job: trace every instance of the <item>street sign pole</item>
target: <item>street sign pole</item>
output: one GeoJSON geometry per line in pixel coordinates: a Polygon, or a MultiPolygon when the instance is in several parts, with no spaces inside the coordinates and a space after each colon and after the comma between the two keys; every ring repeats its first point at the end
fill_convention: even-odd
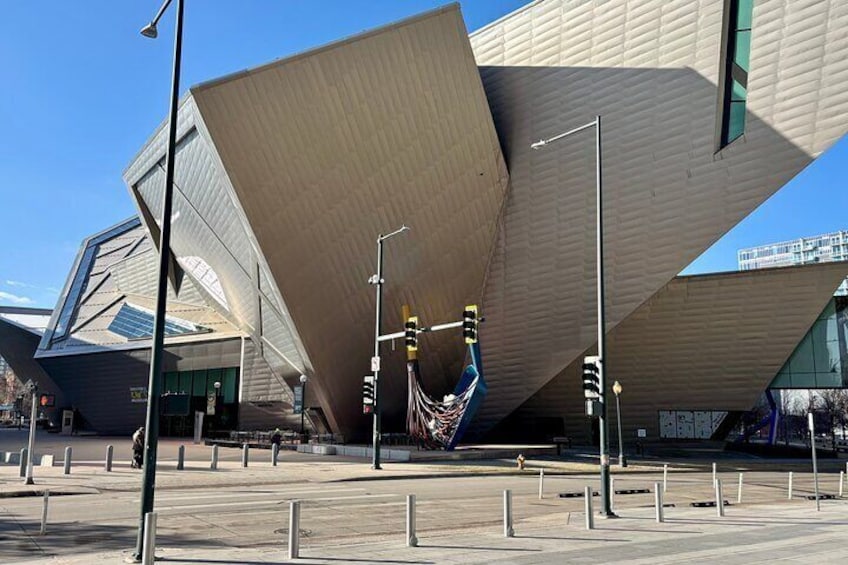
{"type": "Polygon", "coordinates": [[[33,477],[33,461],[35,456],[34,449],[34,445],[36,429],[37,411],[37,396],[38,386],[30,379],[25,386],[31,394],[32,400],[30,425],[30,429],[28,441],[27,462],[25,484],[30,485],[34,484],[33,477]]]}

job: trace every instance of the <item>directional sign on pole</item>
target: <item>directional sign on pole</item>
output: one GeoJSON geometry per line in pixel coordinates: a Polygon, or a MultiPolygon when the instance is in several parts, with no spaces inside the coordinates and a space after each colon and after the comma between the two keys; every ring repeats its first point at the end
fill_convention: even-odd
{"type": "Polygon", "coordinates": [[[381,358],[379,356],[375,356],[371,358],[371,371],[373,372],[377,372],[381,370],[380,365],[381,358]]]}

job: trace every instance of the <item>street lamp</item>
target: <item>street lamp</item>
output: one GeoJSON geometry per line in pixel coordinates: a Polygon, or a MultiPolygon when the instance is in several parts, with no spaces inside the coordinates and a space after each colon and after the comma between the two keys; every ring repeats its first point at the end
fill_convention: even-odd
{"type": "Polygon", "coordinates": [[[300,433],[302,437],[304,434],[304,415],[305,411],[306,391],[306,384],[308,379],[306,375],[301,374],[299,378],[302,388],[301,413],[301,426],[300,433]]]}
{"type": "Polygon", "coordinates": [[[371,362],[371,366],[374,377],[374,393],[373,440],[373,450],[372,469],[377,470],[381,469],[380,463],[381,421],[381,406],[379,398],[380,347],[382,296],[382,287],[385,282],[382,277],[383,263],[383,241],[410,229],[407,225],[403,225],[398,229],[386,235],[380,234],[377,240],[377,273],[369,278],[368,283],[376,285],[376,313],[374,351],[374,355],[371,362]]]}
{"type": "Polygon", "coordinates": [[[618,458],[619,462],[619,467],[623,468],[627,467],[627,464],[623,449],[622,428],[620,401],[620,395],[623,389],[619,381],[616,380],[613,385],[612,389],[615,395],[616,401],[618,432],[619,454],[618,458]]]}
{"type": "Polygon", "coordinates": [[[600,514],[606,517],[616,517],[611,507],[610,484],[609,444],[608,439],[609,432],[606,414],[606,368],[604,293],[603,227],[601,147],[601,118],[599,114],[593,121],[555,136],[531,144],[531,149],[540,149],[554,142],[591,128],[595,127],[596,161],[596,256],[597,278],[597,328],[599,383],[599,441],[600,463],[600,491],[602,506],[600,514]]]}
{"type": "MultiPolygon", "coordinates": [[[[177,7],[169,119],[168,140],[166,152],[166,170],[160,232],[156,307],[152,340],[149,378],[148,383],[148,398],[145,425],[145,442],[142,487],[138,533],[136,547],[132,556],[137,563],[141,561],[145,530],[145,515],[153,510],[158,439],[160,382],[164,349],[164,333],[167,290],[167,279],[170,254],[170,239],[175,162],[178,104],[183,22],[183,0],[176,0],[177,7]]],[[[157,38],[157,24],[172,0],[165,0],[153,20],[140,31],[142,35],[149,38],[157,38]]]]}

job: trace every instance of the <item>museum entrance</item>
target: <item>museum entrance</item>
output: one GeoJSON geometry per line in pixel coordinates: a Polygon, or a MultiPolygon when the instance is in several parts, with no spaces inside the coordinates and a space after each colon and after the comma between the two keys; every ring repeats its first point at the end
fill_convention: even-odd
{"type": "Polygon", "coordinates": [[[239,368],[231,367],[165,373],[160,415],[160,435],[168,437],[190,437],[194,435],[196,422],[200,420],[198,413],[202,414],[202,436],[207,437],[218,433],[236,430],[238,426],[238,400],[239,368]]]}

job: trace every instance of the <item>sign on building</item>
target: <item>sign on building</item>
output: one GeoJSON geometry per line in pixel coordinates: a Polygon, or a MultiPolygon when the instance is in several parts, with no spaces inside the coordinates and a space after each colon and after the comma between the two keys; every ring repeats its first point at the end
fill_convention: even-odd
{"type": "Polygon", "coordinates": [[[147,387],[130,387],[130,391],[131,403],[147,403],[148,397],[147,391],[147,387]]]}
{"type": "Polygon", "coordinates": [[[303,410],[303,385],[296,385],[293,390],[294,394],[293,413],[296,414],[301,414],[303,410]]]}

